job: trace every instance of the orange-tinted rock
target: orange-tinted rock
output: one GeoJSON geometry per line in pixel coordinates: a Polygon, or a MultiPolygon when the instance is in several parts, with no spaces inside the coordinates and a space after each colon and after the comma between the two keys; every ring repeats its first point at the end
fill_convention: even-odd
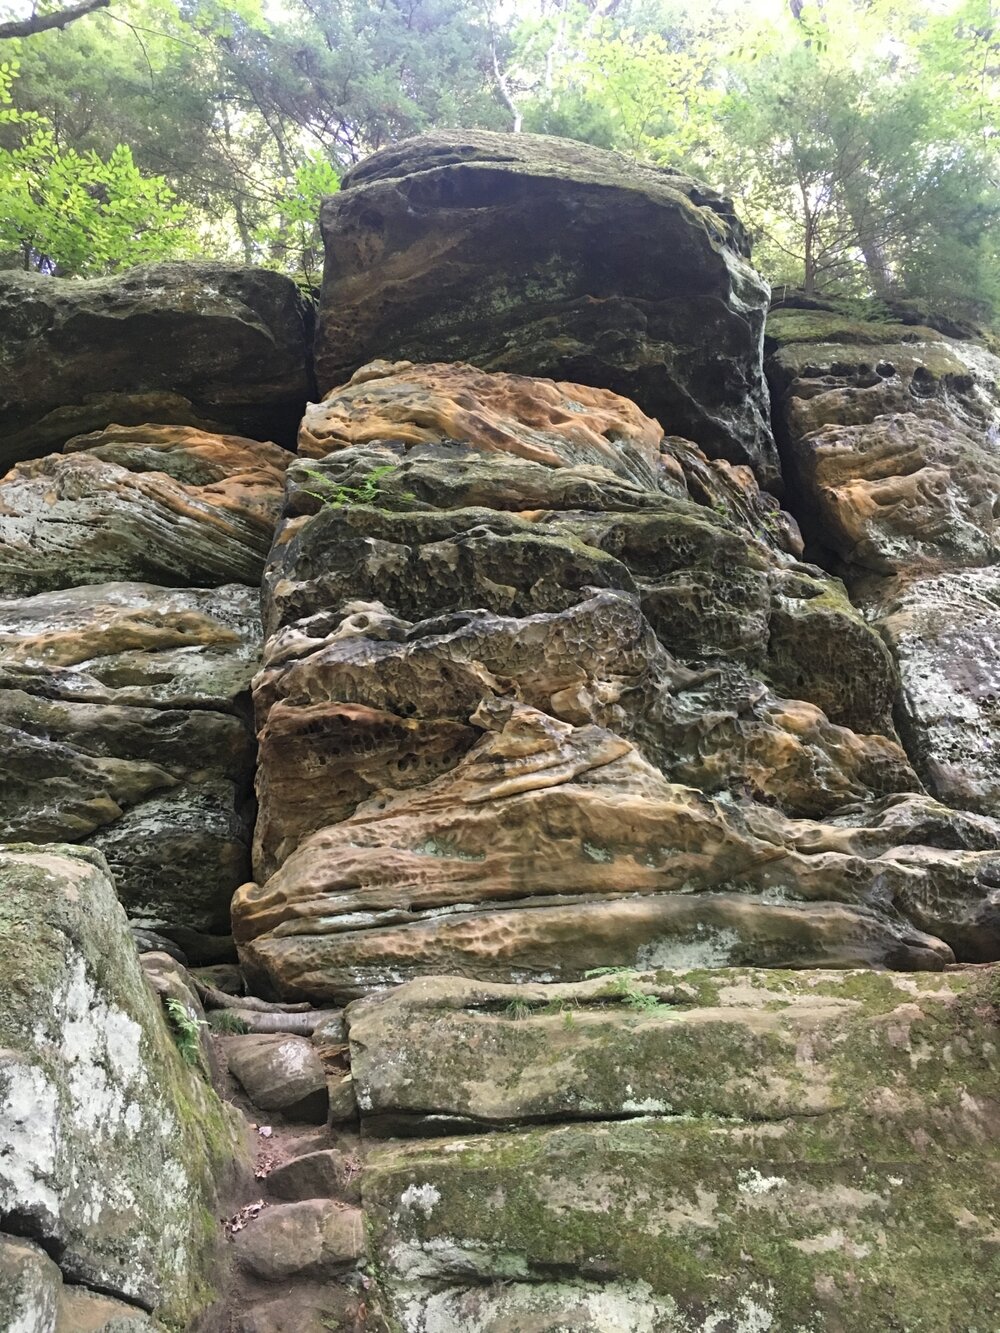
{"type": "Polygon", "coordinates": [[[211,435],[188,427],[151,426],[116,428],[71,441],[66,452],[20,464],[0,480],[0,595],[19,596],[83,584],[123,581],[202,586],[233,582],[257,584],[279,511],[283,473],[290,456],[277,446],[231,436],[211,435]]]}
{"type": "Polygon", "coordinates": [[[898,680],[890,651],[850,603],[843,585],[796,559],[794,527],[762,499],[748,471],[708,461],[687,442],[664,439],[631,407],[603,394],[599,410],[573,387],[449,366],[377,365],[328,397],[311,419],[306,446],[332,452],[290,468],[288,502],[265,575],[266,654],[253,691],[261,744],[254,882],[237,893],[233,922],[244,963],[260,984],[290,995],[339,1000],[435,970],[492,980],[574,978],[600,966],[722,964],[938,967],[954,955],[980,959],[1000,951],[994,888],[1000,825],[959,819],[921,795],[889,720],[898,680]],[[317,413],[330,425],[320,446],[317,413]]]}
{"type": "Polygon", "coordinates": [[[467,721],[484,698],[504,698],[514,679],[520,700],[575,726],[595,722],[632,740],[674,780],[712,792],[739,788],[797,814],[818,815],[871,793],[905,789],[916,781],[898,745],[881,735],[864,736],[832,724],[813,704],[776,698],[760,681],[730,663],[696,673],[661,648],[634,597],[606,591],[561,612],[503,618],[481,610],[416,625],[388,614],[381,604],[360,605],[326,636],[294,625],[272,637],[254,692],[262,728],[255,865],[258,875],[269,876],[304,835],[348,814],[379,790],[414,788],[456,765],[481,734],[467,721]]]}
{"type": "Polygon", "coordinates": [[[826,425],[801,438],[794,446],[798,483],[812,498],[823,539],[849,569],[887,573],[989,564],[1000,556],[1000,533],[992,502],[1000,487],[1000,459],[983,444],[981,434],[938,418],[909,412],[886,415],[863,425],[826,425]]]}
{"type": "MultiPolygon", "coordinates": [[[[789,820],[765,807],[708,800],[697,790],[669,783],[626,742],[600,727],[563,725],[534,709],[495,707],[477,720],[493,730],[449,773],[417,790],[372,799],[350,818],[307,837],[266,884],[241,888],[234,902],[234,927],[246,967],[285,994],[340,999],[429,971],[455,972],[484,979],[571,980],[598,966],[702,966],[746,961],[786,966],[848,965],[940,966],[952,956],[940,936],[952,934],[967,953],[969,936],[962,922],[979,923],[987,950],[1000,947],[1000,922],[990,881],[1000,864],[1000,827],[986,820],[972,830],[993,849],[948,855],[922,846],[893,851],[901,835],[895,823],[856,828],[789,820]],[[938,937],[907,924],[905,916],[921,916],[938,937]],[[952,882],[945,893],[944,865],[952,882]]],[[[925,807],[917,803],[903,826],[926,819],[925,807]]]]}
{"type": "Polygon", "coordinates": [[[1000,762],[996,740],[998,684],[995,663],[1000,645],[1000,617],[994,568],[1000,552],[996,497],[1000,484],[996,443],[1000,429],[1000,360],[970,338],[948,337],[930,328],[847,321],[833,311],[781,310],[768,322],[772,352],[769,369],[801,512],[813,551],[841,569],[870,624],[878,628],[898,663],[900,682],[896,718],[912,761],[931,791],[953,806],[1000,815],[1000,762]]]}
{"type": "Polygon", "coordinates": [[[348,384],[332,390],[321,403],[308,405],[299,436],[299,453],[320,458],[339,448],[385,440],[398,441],[408,447],[459,440],[479,452],[496,452],[549,466],[598,465],[641,485],[651,482],[658,462],[662,428],[627,400],[603,389],[507,374],[487,374],[463,364],[416,365],[405,362],[375,362],[356,372],[348,384]]]}
{"type": "Polygon", "coordinates": [[[786,439],[786,462],[813,545],[843,561],[847,576],[873,571],[882,574],[989,563],[996,558],[997,540],[989,495],[1000,480],[1000,470],[990,440],[1000,418],[1000,360],[975,342],[951,338],[926,327],[852,320],[834,311],[789,309],[774,312],[768,322],[768,366],[780,434],[786,439]]]}

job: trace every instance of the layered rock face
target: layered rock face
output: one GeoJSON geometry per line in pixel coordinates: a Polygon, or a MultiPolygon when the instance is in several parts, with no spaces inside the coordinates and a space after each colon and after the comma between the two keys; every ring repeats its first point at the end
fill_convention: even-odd
{"type": "Polygon", "coordinates": [[[429,135],[377,153],[347,174],[340,192],[324,202],[322,216],[326,261],[315,361],[320,391],[333,389],[374,356],[428,362],[462,360],[490,370],[564,379],[613,390],[634,400],[670,432],[693,440],[710,455],[752,465],[763,480],[778,477],[760,358],[767,289],[750,265],[748,239],[728,200],[690,178],[577,143],[541,136],[462,131],[429,135]]]}
{"type": "Polygon", "coordinates": [[[248,721],[248,686],[259,659],[260,635],[257,587],[279,508],[287,453],[274,445],[180,426],[113,427],[69,442],[65,452],[19,464],[0,480],[0,731],[5,757],[0,779],[0,840],[77,841],[101,849],[114,870],[118,892],[136,922],[170,932],[199,949],[198,936],[228,936],[231,891],[247,877],[252,815],[253,736],[248,721]]]}
{"type": "MultiPolygon", "coordinates": [[[[768,353],[788,509],[761,486],[778,480],[761,373],[762,288],[728,204],[692,182],[555,140],[455,134],[414,141],[365,162],[324,210],[328,264],[319,352],[326,397],[305,407],[297,458],[252,437],[294,381],[287,289],[252,274],[202,285],[77,284],[78,308],[142,339],[164,337],[169,376],[132,385],[75,390],[73,316],[46,325],[63,405],[15,403],[14,468],[0,480],[0,745],[0,884],[0,1333],[655,1333],[981,1333],[1000,1326],[996,1264],[997,1093],[1000,932],[1000,825],[995,731],[997,362],[980,346],[918,325],[852,325],[833,310],[780,310],[770,319],[768,353]],[[209,1078],[240,1108],[258,1153],[252,1175],[209,1078]],[[96,425],[42,459],[43,442],[96,425]],[[223,1210],[217,1187],[229,1170],[240,1177],[223,1210]],[[130,424],[155,404],[162,424],[130,424]]],[[[75,296],[46,288],[50,310],[75,296]]]]}
{"type": "Polygon", "coordinates": [[[134,426],[152,421],[233,432],[290,444],[312,379],[308,353],[312,317],[291,281],[278,273],[208,262],[149,264],[112,278],[62,282],[41,274],[0,271],[0,469],[61,447],[68,438],[115,423],[134,426]]]}
{"type": "Polygon", "coordinates": [[[947,804],[996,816],[1000,811],[1000,684],[996,651],[1000,640],[1000,579],[998,575],[997,493],[1000,486],[1000,360],[975,343],[955,340],[923,326],[852,324],[831,311],[777,311],[768,327],[773,350],[769,360],[790,479],[818,552],[836,562],[869,622],[878,627],[898,662],[902,682],[896,720],[918,771],[930,791],[947,804]]]}
{"type": "Polygon", "coordinates": [[[0,1265],[0,1328],[45,1333],[61,1330],[187,1327],[212,1299],[222,1249],[214,1227],[218,1186],[242,1151],[234,1119],[175,1049],[157,1000],[147,987],[107,865],[97,852],[61,845],[36,848],[0,846],[0,1265]],[[165,1323],[146,1320],[153,1310],[165,1323]]]}
{"type": "Polygon", "coordinates": [[[931,1332],[993,1328],[1000,1317],[995,1280],[995,1197],[998,1177],[996,1012],[969,974],[916,975],[726,970],[605,976],[579,985],[489,986],[448,977],[422,980],[348,1008],[352,1062],[369,1147],[361,1191],[395,1329],[408,1333],[528,1329],[580,1333],[700,1333],[713,1328],[772,1333],[902,1327],[931,1332]],[[407,1142],[388,1134],[430,1136],[407,1142]]]}
{"type": "Polygon", "coordinates": [[[290,997],[337,1001],[421,974],[444,971],[490,981],[577,979],[597,967],[716,965],[941,967],[955,958],[993,958],[1000,948],[995,900],[1000,824],[943,806],[923,793],[889,720],[896,679],[891,654],[832,579],[797,558],[797,537],[746,470],[708,460],[610,392],[481,372],[465,366],[374,363],[308,413],[301,440],[312,460],[291,467],[287,505],[265,579],[266,655],[254,689],[261,745],[254,883],[235,898],[234,925],[245,966],[258,981],[290,997]]]}

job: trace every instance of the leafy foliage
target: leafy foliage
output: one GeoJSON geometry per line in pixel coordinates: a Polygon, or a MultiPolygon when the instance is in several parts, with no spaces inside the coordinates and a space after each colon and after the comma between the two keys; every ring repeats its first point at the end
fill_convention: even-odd
{"type": "Polygon", "coordinates": [[[291,179],[282,186],[275,198],[276,213],[257,226],[254,232],[254,243],[265,252],[267,265],[284,271],[291,271],[306,288],[316,288],[322,271],[322,245],[319,228],[319,215],[322,198],[339,190],[339,176],[329,160],[322,153],[314,153],[302,160],[295,170],[291,179]]]}
{"type": "Polygon", "coordinates": [[[11,62],[0,63],[0,124],[16,131],[13,148],[0,148],[0,251],[16,252],[26,266],[83,276],[105,273],[143,261],[172,257],[189,252],[188,212],[162,177],[142,176],[127,145],[116,145],[105,160],[92,150],[61,149],[52,124],[35,112],[19,112],[13,105],[12,88],[17,69],[11,62]]]}
{"type": "Polygon", "coordinates": [[[633,970],[628,968],[605,967],[591,970],[584,974],[587,978],[600,977],[608,977],[608,982],[602,993],[609,999],[619,999],[628,1007],[640,1013],[657,1013],[670,1009],[656,995],[640,989],[636,982],[633,970]]]}
{"type": "Polygon", "coordinates": [[[0,243],[23,263],[87,274],[189,249],[281,268],[310,288],[319,280],[318,204],[346,169],[386,143],[435,127],[519,128],[580,139],[697,175],[733,195],[755,238],[757,263],[772,280],[831,295],[886,298],[906,295],[958,312],[989,316],[1000,301],[1000,24],[994,0],[589,0],[381,0],[288,0],[280,6],[245,0],[115,0],[64,27],[0,45],[0,243]],[[20,62],[15,115],[10,94],[14,57],[20,62]]]}
{"type": "MultiPolygon", "coordinates": [[[[380,495],[382,478],[395,470],[396,464],[376,466],[358,486],[348,486],[335,482],[319,469],[300,466],[297,470],[300,475],[305,475],[321,486],[321,490],[302,488],[304,494],[319,501],[324,505],[336,508],[374,504],[380,495]]],[[[410,501],[414,496],[406,491],[400,498],[410,501]]]]}
{"type": "Polygon", "coordinates": [[[184,1061],[191,1066],[197,1066],[201,1063],[200,1028],[206,1024],[191,1017],[183,1002],[173,997],[168,997],[163,1001],[169,1019],[175,1043],[184,1061]]]}

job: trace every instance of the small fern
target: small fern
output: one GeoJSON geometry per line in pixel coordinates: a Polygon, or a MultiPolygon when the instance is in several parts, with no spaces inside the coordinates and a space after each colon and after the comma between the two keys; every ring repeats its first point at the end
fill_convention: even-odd
{"type": "Polygon", "coordinates": [[[585,973],[586,978],[599,977],[606,977],[610,980],[602,993],[609,998],[619,999],[628,1007],[638,1012],[645,1013],[657,1012],[668,1008],[655,996],[639,989],[632,978],[634,974],[633,969],[617,967],[604,967],[591,970],[585,973]]]}
{"type": "MultiPolygon", "coordinates": [[[[334,481],[319,469],[304,467],[297,469],[300,473],[322,484],[325,491],[301,488],[304,494],[319,501],[322,505],[337,508],[349,508],[355,505],[371,505],[380,495],[382,478],[396,469],[396,464],[387,464],[376,467],[358,486],[348,486],[334,481]]],[[[411,493],[403,492],[400,499],[411,500],[416,497],[411,493]]]]}
{"type": "Polygon", "coordinates": [[[204,1021],[192,1018],[184,1004],[173,997],[166,997],[164,1004],[172,1030],[175,1043],[184,1061],[193,1066],[200,1064],[201,1054],[199,1029],[207,1025],[204,1021]]]}

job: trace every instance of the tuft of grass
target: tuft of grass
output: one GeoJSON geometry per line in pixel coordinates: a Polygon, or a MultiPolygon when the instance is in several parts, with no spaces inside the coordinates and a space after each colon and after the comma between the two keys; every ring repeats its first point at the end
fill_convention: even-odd
{"type": "Polygon", "coordinates": [[[226,1034],[239,1035],[247,1034],[251,1029],[245,1019],[228,1009],[220,1009],[212,1012],[209,1019],[209,1024],[213,1031],[226,1034]]]}
{"type": "Polygon", "coordinates": [[[505,1016],[515,1021],[521,1021],[527,1018],[531,1012],[531,1006],[524,1001],[520,999],[515,998],[508,1003],[504,1010],[505,1016]]]}

